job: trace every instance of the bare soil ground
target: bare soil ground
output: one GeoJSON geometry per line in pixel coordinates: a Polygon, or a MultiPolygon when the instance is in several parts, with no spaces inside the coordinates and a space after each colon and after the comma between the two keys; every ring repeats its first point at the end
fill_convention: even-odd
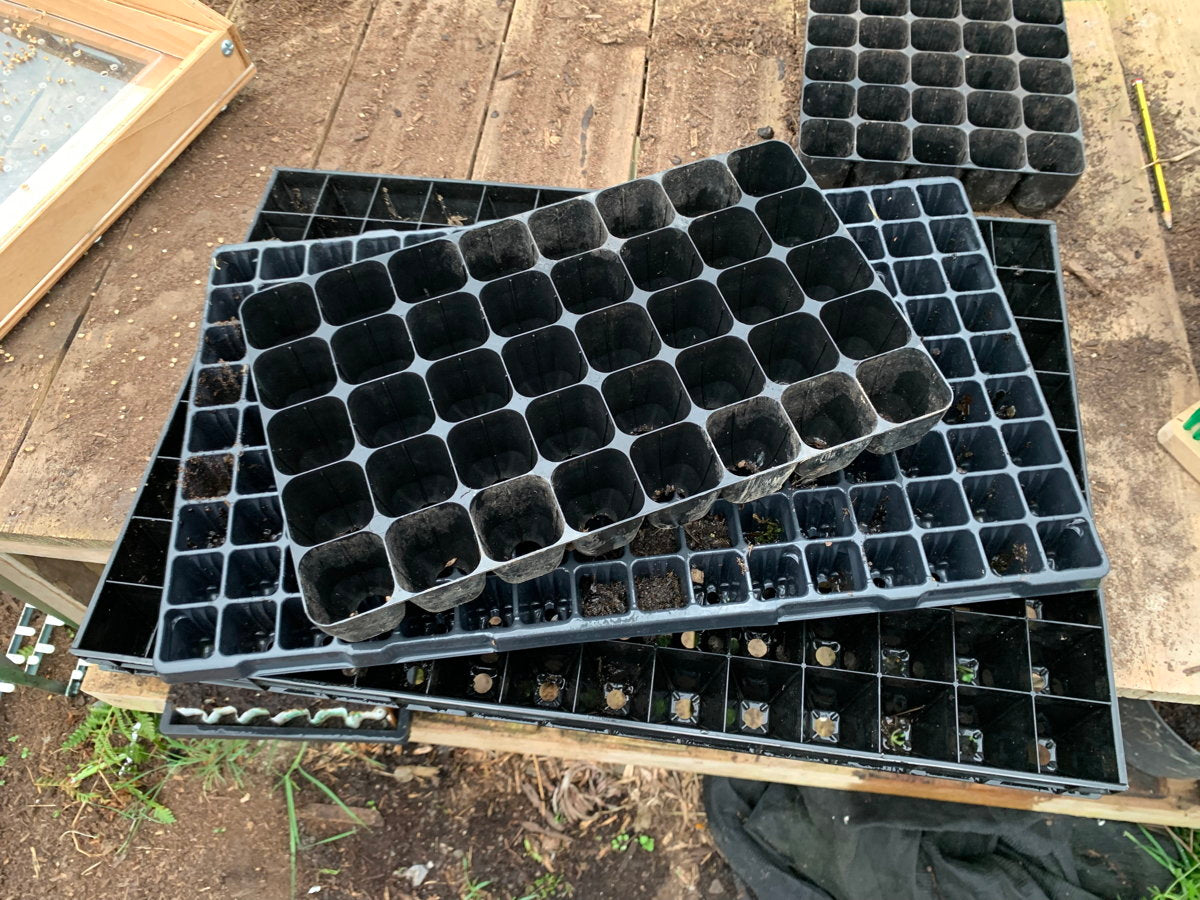
{"type": "MultiPolygon", "coordinates": [[[[371,824],[345,839],[316,843],[355,827],[313,786],[303,788],[296,797],[304,849],[299,855],[297,895],[336,898],[423,900],[575,897],[628,900],[739,896],[732,875],[713,848],[699,803],[699,778],[660,770],[606,767],[521,756],[418,746],[312,745],[303,765],[371,824]]],[[[55,896],[81,899],[206,897],[284,900],[291,895],[287,809],[278,774],[301,748],[297,743],[269,743],[246,767],[244,781],[203,790],[198,777],[175,777],[160,797],[176,816],[175,825],[144,824],[123,853],[130,823],[115,812],[79,805],[58,785],[87,759],[85,752],[60,750],[63,740],[85,716],[88,702],[20,688],[0,701],[0,900],[55,896]]],[[[45,658],[41,674],[64,680],[72,667],[66,630],[58,629],[59,651],[45,658]]],[[[8,635],[21,607],[0,594],[0,634],[8,635]]]]}

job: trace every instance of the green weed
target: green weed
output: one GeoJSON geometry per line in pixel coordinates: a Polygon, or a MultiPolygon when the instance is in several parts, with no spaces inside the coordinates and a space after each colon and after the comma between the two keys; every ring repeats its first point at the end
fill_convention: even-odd
{"type": "Polygon", "coordinates": [[[534,880],[531,885],[527,886],[524,893],[516,900],[550,900],[550,898],[569,896],[573,895],[573,887],[570,883],[565,881],[561,875],[547,872],[534,880]]]}
{"type": "Polygon", "coordinates": [[[1164,890],[1153,886],[1143,900],[1200,900],[1200,849],[1197,845],[1195,831],[1188,830],[1165,829],[1171,842],[1166,846],[1145,828],[1141,826],[1142,840],[1128,831],[1124,834],[1163,867],[1172,880],[1164,890]],[[1169,849],[1173,843],[1175,853],[1169,849]]]}
{"type": "Polygon", "coordinates": [[[89,710],[83,721],[63,742],[62,749],[86,755],[81,764],[64,779],[54,784],[67,794],[70,802],[110,811],[129,821],[130,827],[121,849],[126,849],[140,826],[147,821],[163,824],[173,824],[176,816],[159,799],[163,787],[174,774],[190,773],[199,777],[205,789],[229,781],[241,785],[245,772],[244,766],[258,751],[247,742],[218,740],[181,741],[163,735],[158,731],[156,715],[95,703],[89,710]]]}
{"type": "Polygon", "coordinates": [[[465,855],[462,860],[463,877],[464,882],[462,900],[479,900],[486,895],[486,889],[492,884],[492,880],[475,881],[471,874],[471,866],[470,855],[465,855]]]}

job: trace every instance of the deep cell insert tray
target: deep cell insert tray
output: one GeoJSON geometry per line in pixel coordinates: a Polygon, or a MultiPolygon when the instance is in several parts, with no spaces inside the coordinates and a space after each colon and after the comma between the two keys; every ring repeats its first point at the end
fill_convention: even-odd
{"type": "MultiPolygon", "coordinates": [[[[1033,593],[1095,582],[1103,570],[1103,558],[1093,569],[1055,570],[1044,567],[1036,574],[1007,569],[1003,577],[985,567],[977,536],[939,537],[964,531],[961,527],[929,531],[912,523],[912,509],[903,498],[895,512],[898,521],[909,523],[907,533],[867,534],[855,524],[860,516],[869,527],[880,505],[868,503],[873,497],[894,495],[896,487],[873,481],[897,471],[896,457],[864,458],[843,480],[763,501],[751,513],[726,516],[730,548],[692,554],[676,530],[664,534],[670,548],[680,548],[673,556],[625,556],[617,560],[596,560],[569,554],[566,566],[547,577],[515,587],[492,580],[479,601],[444,614],[412,614],[394,632],[376,641],[353,645],[317,633],[304,616],[281,528],[277,495],[272,488],[246,502],[212,501],[218,527],[202,533],[206,552],[174,553],[177,559],[201,557],[216,564],[204,571],[205,591],[222,592],[222,586],[243,578],[239,566],[250,566],[261,580],[258,594],[229,596],[227,587],[216,602],[199,602],[185,581],[162,609],[165,623],[155,666],[168,679],[232,677],[258,671],[291,671],[322,666],[365,665],[448,654],[536,646],[555,641],[599,639],[678,629],[773,623],[786,616],[827,615],[850,607],[857,611],[877,609],[888,603],[946,602],[985,591],[985,596],[1008,596],[1017,591],[1033,593]],[[944,545],[958,548],[983,576],[974,580],[868,589],[856,594],[834,591],[829,576],[814,568],[811,580],[805,565],[820,564],[826,552],[836,550],[835,559],[846,560],[854,584],[868,583],[860,547],[869,549],[878,561],[877,548],[898,545],[926,555],[944,545]],[[747,583],[751,568],[739,537],[744,528],[769,532],[778,527],[788,539],[804,526],[821,528],[820,510],[834,511],[828,518],[835,535],[849,530],[849,539],[823,539],[820,529],[798,547],[776,544],[753,549],[754,580],[747,583]],[[629,584],[640,576],[666,576],[682,586],[686,608],[645,612],[630,601],[629,584]],[[633,608],[619,615],[587,616],[585,612],[602,611],[609,582],[624,586],[624,606],[633,608]],[[765,530],[753,515],[767,509],[787,508],[790,502],[797,505],[765,530]],[[261,521],[268,532],[258,545],[238,545],[232,535],[255,532],[261,521]],[[688,558],[705,577],[703,586],[693,584],[688,558]],[[749,598],[753,600],[707,606],[704,600],[749,598]],[[765,589],[776,594],[764,600],[750,592],[765,589]],[[246,522],[232,526],[224,517],[230,513],[246,522]],[[858,510],[847,500],[851,490],[859,501],[858,510]],[[799,518],[801,503],[813,518],[799,518]]],[[[960,426],[939,425],[936,436],[901,457],[909,468],[924,458],[925,471],[950,469],[949,448],[971,447],[991,430],[991,445],[1008,452],[999,418],[960,426]]],[[[1052,317],[1028,321],[1043,329],[1057,330],[1059,349],[1067,346],[1060,294],[1054,272],[1025,271],[1003,282],[1023,298],[1019,311],[1052,317]]],[[[928,203],[930,209],[971,221],[962,211],[961,186],[940,182],[947,190],[897,194],[894,206],[872,200],[866,191],[847,192],[881,208],[897,222],[904,217],[892,210],[912,210],[902,200],[928,203]]],[[[1067,373],[1038,371],[1038,380],[1049,379],[1049,412],[1057,417],[1071,413],[1069,359],[1064,350],[1053,355],[1052,366],[1068,365],[1067,373]]],[[[222,322],[231,299],[252,292],[254,283],[212,288],[208,319],[222,322]]],[[[251,439],[240,448],[238,477],[263,477],[263,448],[251,439]]],[[[941,493],[962,509],[964,477],[979,474],[953,472],[941,493]]],[[[947,360],[971,355],[971,345],[960,338],[948,340],[947,360]]],[[[113,598],[123,600],[153,593],[113,585],[113,598]]],[[[133,536],[164,526],[140,518],[129,526],[133,536]]],[[[1042,430],[1047,420],[1011,422],[1009,428],[1042,430]]],[[[1043,452],[1063,470],[1062,456],[1051,439],[1043,452]]],[[[120,553],[113,565],[123,573],[142,557],[132,554],[129,566],[120,553]]],[[[310,244],[315,262],[326,260],[326,243],[310,244]]],[[[1009,235],[1018,224],[996,220],[996,234],[1009,235]]],[[[1024,253],[1011,237],[1003,238],[1002,252],[1024,253]]],[[[928,491],[920,477],[905,486],[914,493],[928,491]]],[[[1043,558],[1036,544],[1025,543],[1037,565],[1043,558]]],[[[243,411],[243,421],[256,422],[252,403],[243,411]]],[[[876,262],[888,278],[895,277],[889,262],[876,262]]],[[[986,535],[1001,537],[1005,526],[991,525],[986,535]]],[[[1079,525],[1088,539],[1094,541],[1089,519],[1079,525]]],[[[1039,351],[1056,346],[1047,340],[1036,345],[1039,351]]],[[[854,226],[861,241],[870,230],[854,226]]],[[[354,241],[343,241],[352,259],[354,241]]],[[[230,427],[231,452],[237,451],[230,427]]],[[[978,403],[986,410],[988,402],[981,396],[978,403]]],[[[953,295],[943,301],[954,305],[953,295]]]]}
{"type": "Polygon", "coordinates": [[[846,183],[881,184],[904,178],[949,175],[962,178],[976,208],[992,207],[1009,197],[1021,213],[1037,213],[1058,204],[1079,178],[1085,165],[1081,124],[1061,0],[813,0],[809,5],[799,143],[801,156],[820,185],[833,188],[846,183]]]}
{"type": "MultiPolygon", "coordinates": [[[[241,302],[241,319],[288,532],[297,555],[300,588],[310,617],[331,634],[353,640],[369,639],[395,626],[412,603],[435,613],[479,597],[489,571],[514,584],[547,575],[560,565],[566,546],[597,556],[628,543],[642,523],[676,525],[702,518],[717,499],[741,504],[770,494],[791,477],[813,478],[841,468],[865,449],[878,453],[909,446],[948,408],[950,390],[900,312],[786,144],[768,142],[397,251],[387,257],[268,286],[241,302]]],[[[198,371],[195,400],[203,404],[236,403],[239,386],[232,366],[222,362],[198,371]]],[[[182,501],[217,496],[206,467],[195,477],[185,468],[182,501]]],[[[186,465],[220,468],[221,455],[190,459],[186,465]]]]}

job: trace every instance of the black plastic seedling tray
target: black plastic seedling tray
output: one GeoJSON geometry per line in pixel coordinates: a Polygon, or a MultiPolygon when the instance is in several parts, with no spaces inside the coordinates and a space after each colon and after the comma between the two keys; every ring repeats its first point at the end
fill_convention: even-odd
{"type": "MultiPolygon", "coordinates": [[[[948,408],[951,392],[899,309],[786,144],[767,142],[494,222],[475,225],[390,255],[266,286],[241,302],[241,324],[306,611],[323,630],[350,641],[370,639],[395,627],[412,604],[437,613],[480,597],[489,572],[512,584],[548,575],[561,565],[566,548],[600,556],[628,543],[644,522],[663,528],[702,519],[717,500],[744,504],[775,492],[791,477],[815,478],[843,467],[863,451],[888,452],[917,442],[948,408]]],[[[239,387],[227,362],[199,369],[194,399],[235,410],[239,387]]],[[[209,470],[224,467],[223,455],[188,460],[181,502],[222,495],[209,470]]],[[[239,254],[252,267],[257,249],[223,250],[218,261],[239,254]]]]}
{"type": "Polygon", "coordinates": [[[1061,0],[813,0],[809,5],[799,141],[801,156],[821,186],[888,183],[897,179],[945,175],[962,178],[975,208],[991,207],[1009,198],[1020,212],[1037,214],[1059,203],[1083,173],[1085,163],[1081,123],[1061,0]]]}
{"type": "MultiPolygon", "coordinates": [[[[927,554],[943,545],[967,547],[968,559],[984,559],[973,531],[990,526],[927,530],[913,524],[909,505],[901,498],[895,515],[908,524],[906,533],[867,534],[854,523],[860,518],[870,524],[875,514],[858,515],[872,495],[895,494],[878,480],[896,471],[896,457],[869,457],[832,483],[781,495],[740,511],[725,509],[730,549],[693,553],[678,530],[650,535],[668,541],[674,555],[640,556],[642,542],[617,559],[597,560],[570,554],[565,567],[540,580],[514,587],[492,579],[481,600],[449,613],[411,615],[386,639],[353,645],[323,636],[305,619],[279,525],[278,500],[269,489],[249,502],[219,497],[212,507],[232,514],[208,540],[204,557],[221,565],[207,576],[214,592],[221,589],[224,566],[267,561],[261,595],[202,604],[186,593],[162,607],[163,624],[154,668],[168,680],[237,677],[259,671],[285,672],[326,666],[363,665],[581,640],[619,637],[685,628],[773,624],[785,615],[804,617],[835,613],[853,603],[855,612],[925,603],[986,596],[1000,597],[1096,584],[1104,562],[1092,570],[986,573],[980,580],[868,589],[860,593],[821,591],[821,581],[804,570],[836,546],[857,584],[867,583],[860,547],[877,559],[876,547],[899,544],[927,554]],[[626,605],[639,577],[663,575],[694,589],[684,609],[657,611],[632,609],[622,615],[588,616],[583,613],[603,611],[605,583],[623,585],[626,605]],[[793,540],[801,526],[822,528],[820,514],[832,510],[834,532],[851,531],[847,538],[827,541],[820,530],[797,548],[782,544],[755,548],[747,565],[742,531],[760,528],[754,514],[791,507],[777,519],[775,539],[793,540]],[[241,548],[232,535],[255,533],[262,516],[271,524],[270,541],[241,548]],[[692,585],[693,567],[704,576],[704,585],[692,585]],[[588,603],[588,590],[599,584],[598,601],[588,603]],[[776,594],[764,600],[751,595],[762,590],[776,594]]],[[[942,461],[937,471],[947,468],[949,448],[990,427],[992,444],[1005,448],[1004,428],[1038,426],[1019,418],[1006,426],[998,419],[961,426],[938,425],[937,435],[902,458],[909,467],[923,458],[942,461]]],[[[238,478],[262,476],[262,451],[250,438],[239,447],[231,440],[229,452],[238,454],[238,478]]],[[[940,492],[964,505],[961,486],[970,472],[953,472],[940,492]]],[[[925,203],[961,201],[961,186],[942,182],[947,190],[928,194],[925,203]]],[[[223,320],[222,309],[212,310],[212,296],[225,297],[224,287],[210,295],[210,319],[223,320]]],[[[138,520],[130,529],[162,528],[164,524],[138,520]]],[[[970,357],[971,349],[957,348],[945,358],[970,357]]],[[[1051,438],[1045,452],[1064,463],[1051,438]]],[[[253,405],[245,406],[242,422],[253,422],[253,405]]],[[[905,487],[922,491],[920,476],[905,487]]],[[[1090,520],[1079,525],[1092,538],[1090,520]]],[[[891,279],[892,269],[880,261],[885,275],[891,279]]],[[[964,341],[942,341],[951,349],[964,341]]]]}
{"type": "Polygon", "coordinates": [[[1125,779],[1099,594],[1083,592],[1043,598],[800,622],[763,629],[698,631],[668,636],[551,647],[341,671],[251,679],[262,688],[487,717],[891,770],[940,775],[1056,791],[1094,794],[1123,790],[1125,779]]]}
{"type": "MultiPolygon", "coordinates": [[[[1026,601],[1000,601],[960,610],[932,610],[863,617],[842,617],[777,628],[685,638],[699,650],[684,650],[681,637],[660,649],[657,642],[645,643],[667,659],[706,651],[707,665],[724,669],[764,660],[750,654],[751,641],[758,640],[770,659],[778,659],[779,646],[793,646],[798,628],[807,629],[801,645],[810,649],[815,688],[839,681],[842,671],[861,686],[862,666],[884,667],[872,696],[894,703],[897,688],[940,694],[942,716],[882,729],[882,717],[905,710],[871,711],[869,703],[837,710],[837,734],[870,735],[879,727],[879,752],[862,752],[817,741],[778,741],[766,750],[875,768],[920,772],[1051,790],[1090,793],[1119,789],[1124,783],[1124,764],[1115,717],[1102,602],[1097,591],[1026,601]],[[973,646],[983,647],[976,625],[987,635],[1025,627],[1026,633],[1057,632],[1058,661],[1048,666],[1041,636],[1028,645],[1035,740],[1053,740],[1057,771],[1050,771],[1049,749],[1039,745],[1034,752],[1046,771],[1034,772],[1029,762],[1011,762],[1030,749],[1028,720],[1018,699],[1009,718],[993,718],[978,742],[974,734],[976,704],[958,708],[958,687],[968,688],[968,702],[977,695],[1009,701],[1026,695],[1010,691],[991,674],[997,655],[979,650],[960,659],[956,648],[946,646],[959,635],[958,615],[973,646]],[[922,623],[929,623],[932,653],[917,652],[904,661],[895,635],[922,635],[922,623]],[[983,751],[983,762],[949,762],[964,747],[983,751]],[[891,746],[897,730],[907,730],[913,751],[891,746]],[[879,660],[861,657],[865,634],[867,647],[879,640],[879,660]],[[1033,691],[1035,658],[1040,670],[1037,685],[1051,684],[1051,693],[1033,691]],[[1000,738],[1006,748],[999,757],[988,749],[997,745],[988,736],[1000,738]],[[955,716],[945,717],[948,693],[954,693],[955,716]],[[1088,741],[1091,755],[1082,759],[1075,750],[1088,741]],[[835,666],[821,666],[817,651],[825,661],[834,652],[835,666]],[[954,669],[953,677],[929,676],[954,669]]],[[[152,671],[154,636],[163,602],[169,502],[174,493],[189,393],[186,388],[155,455],[137,504],[78,635],[75,652],[107,667],[136,673],[152,671]]],[[[466,683],[450,673],[470,669],[470,661],[442,660],[442,675],[435,682],[431,665],[395,666],[341,673],[319,672],[300,678],[269,678],[270,688],[339,699],[393,703],[404,695],[423,707],[465,711],[452,701],[470,691],[469,711],[502,719],[510,708],[522,720],[545,721],[545,706],[530,706],[509,681],[504,704],[499,693],[476,692],[501,667],[506,675],[515,674],[518,658],[537,662],[537,652],[484,659],[466,683]]],[[[1056,243],[1053,223],[982,218],[985,239],[1000,266],[1001,280],[1012,296],[1018,323],[1030,321],[1056,331],[1064,346],[1069,346],[1056,243]],[[1048,273],[1023,300],[1016,300],[1016,279],[1026,272],[1048,273]]],[[[1082,449],[1069,353],[1064,361],[1049,341],[1030,343],[1030,354],[1038,376],[1055,391],[1051,409],[1065,443],[1082,449]]],[[[711,734],[685,722],[676,727],[648,721],[654,737],[702,745],[759,749],[755,735],[736,730],[732,745],[726,744],[723,729],[711,734]]],[[[554,709],[556,725],[610,731],[626,719],[605,704],[600,716],[591,715],[576,689],[572,702],[577,714],[554,709]]],[[[313,633],[293,606],[294,618],[280,618],[278,634],[313,633]]],[[[581,656],[588,645],[548,650],[547,667],[564,652],[581,656]]],[[[1071,455],[1076,476],[1086,482],[1081,453],[1071,455]]],[[[379,176],[342,176],[377,184],[379,176]]],[[[201,726],[209,737],[221,726],[201,726]]],[[[906,641],[921,650],[928,641],[906,641]]],[[[783,669],[796,677],[796,662],[783,669]]],[[[627,642],[602,646],[626,647],[627,642]]]]}

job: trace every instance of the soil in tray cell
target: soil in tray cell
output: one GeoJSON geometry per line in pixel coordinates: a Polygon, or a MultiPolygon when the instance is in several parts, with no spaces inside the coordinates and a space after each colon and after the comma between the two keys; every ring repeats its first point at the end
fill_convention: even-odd
{"type": "MultiPolygon", "coordinates": [[[[731,547],[728,524],[725,515],[720,513],[710,513],[704,517],[683,526],[685,537],[689,548],[695,551],[700,551],[714,549],[725,549],[731,547]]],[[[672,549],[662,552],[674,552],[672,549]]],[[[670,535],[671,530],[664,530],[670,535]]]]}
{"type": "Polygon", "coordinates": [[[680,608],[685,605],[684,594],[677,575],[671,571],[662,575],[650,576],[636,576],[635,581],[636,600],[638,608],[644,611],[653,611],[680,608]]]}

